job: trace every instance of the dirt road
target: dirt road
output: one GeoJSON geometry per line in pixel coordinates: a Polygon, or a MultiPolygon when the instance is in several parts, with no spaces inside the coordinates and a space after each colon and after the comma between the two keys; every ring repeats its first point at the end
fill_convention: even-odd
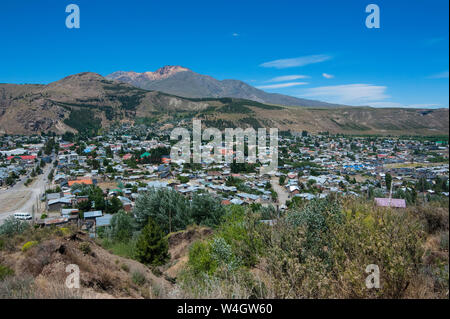
{"type": "Polygon", "coordinates": [[[33,182],[28,187],[24,185],[26,178],[25,178],[9,189],[0,191],[0,225],[8,217],[12,215],[16,212],[27,212],[32,213],[32,208],[39,200],[40,195],[43,193],[48,182],[48,174],[52,168],[52,164],[47,164],[43,170],[43,174],[37,176],[33,182]]]}
{"type": "Polygon", "coordinates": [[[271,182],[273,190],[278,194],[278,203],[281,205],[285,205],[287,200],[289,199],[289,195],[285,188],[279,185],[279,179],[276,177],[272,177],[271,182]]]}

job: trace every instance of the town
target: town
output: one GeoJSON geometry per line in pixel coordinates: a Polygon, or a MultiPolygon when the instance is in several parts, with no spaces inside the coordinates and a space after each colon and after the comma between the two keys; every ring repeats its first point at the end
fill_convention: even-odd
{"type": "Polygon", "coordinates": [[[58,136],[52,133],[31,136],[5,135],[0,138],[0,223],[16,213],[27,213],[34,224],[45,226],[74,223],[90,232],[92,237],[96,236],[97,228],[108,226],[112,215],[122,209],[131,214],[139,195],[151,189],[172,189],[191,201],[195,194],[208,194],[220,200],[222,205],[234,205],[270,208],[274,213],[266,222],[273,222],[273,218],[294,205],[318,198],[325,198],[331,194],[369,199],[379,206],[402,208],[415,204],[417,200],[426,201],[438,200],[449,196],[448,137],[412,137],[348,136],[324,132],[317,134],[306,132],[280,132],[278,143],[278,169],[270,174],[259,174],[262,166],[259,162],[253,163],[186,163],[182,161],[171,161],[170,150],[176,141],[170,139],[170,125],[161,131],[160,126],[123,124],[97,136],[86,136],[70,133],[58,136]],[[86,187],[98,191],[86,192],[86,187]]]}

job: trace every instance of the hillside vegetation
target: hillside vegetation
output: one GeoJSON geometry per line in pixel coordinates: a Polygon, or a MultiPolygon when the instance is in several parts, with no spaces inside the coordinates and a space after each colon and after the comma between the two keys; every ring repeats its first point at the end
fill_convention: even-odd
{"type": "Polygon", "coordinates": [[[183,196],[170,190],[142,194],[133,215],[120,211],[114,215],[111,227],[99,233],[99,238],[94,241],[74,228],[56,228],[34,229],[21,222],[10,220],[0,227],[0,297],[5,298],[173,298],[448,298],[448,251],[449,227],[448,200],[416,203],[403,210],[375,207],[373,202],[362,199],[333,197],[307,202],[297,202],[278,218],[276,211],[255,205],[246,208],[233,205],[224,207],[208,195],[198,196],[193,204],[186,202],[183,196]],[[81,272],[81,288],[77,290],[65,288],[66,268],[70,263],[79,265],[81,272]],[[367,265],[377,265],[380,272],[380,288],[366,288],[367,265]],[[260,222],[261,219],[277,219],[273,226],[260,222]]]}
{"type": "Polygon", "coordinates": [[[78,132],[87,135],[94,135],[104,128],[117,123],[156,123],[163,124],[169,122],[176,124],[183,120],[189,121],[193,118],[203,119],[205,125],[222,129],[226,127],[275,127],[282,131],[290,130],[299,131],[306,130],[313,133],[322,132],[353,134],[432,135],[448,135],[449,109],[428,110],[414,109],[378,109],[366,107],[335,107],[329,108],[285,107],[236,98],[185,98],[156,91],[148,91],[123,83],[108,80],[95,73],[80,73],[46,85],[20,85],[0,84],[0,133],[17,134],[31,134],[52,131],[57,133],[78,132]]]}

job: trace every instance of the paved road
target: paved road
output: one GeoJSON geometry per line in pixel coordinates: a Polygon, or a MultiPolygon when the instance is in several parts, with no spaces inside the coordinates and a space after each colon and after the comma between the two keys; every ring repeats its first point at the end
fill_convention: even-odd
{"type": "Polygon", "coordinates": [[[53,166],[52,164],[47,164],[43,171],[43,174],[36,177],[32,184],[27,187],[24,184],[26,177],[11,188],[0,191],[0,225],[8,217],[12,215],[16,212],[27,212],[32,213],[32,208],[39,200],[40,195],[43,193],[48,182],[48,175],[53,166]]]}

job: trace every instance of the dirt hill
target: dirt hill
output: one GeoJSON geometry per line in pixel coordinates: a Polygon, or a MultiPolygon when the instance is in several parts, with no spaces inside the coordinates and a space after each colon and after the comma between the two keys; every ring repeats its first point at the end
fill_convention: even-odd
{"type": "Polygon", "coordinates": [[[20,249],[6,250],[0,251],[0,264],[14,270],[14,276],[6,278],[0,285],[0,298],[103,298],[168,298],[175,287],[163,277],[154,275],[148,267],[136,261],[113,255],[89,239],[87,235],[80,231],[70,236],[54,236],[35,245],[25,252],[20,249]],[[66,267],[71,264],[79,265],[80,273],[80,289],[68,289],[65,285],[67,276],[66,267]]]}

